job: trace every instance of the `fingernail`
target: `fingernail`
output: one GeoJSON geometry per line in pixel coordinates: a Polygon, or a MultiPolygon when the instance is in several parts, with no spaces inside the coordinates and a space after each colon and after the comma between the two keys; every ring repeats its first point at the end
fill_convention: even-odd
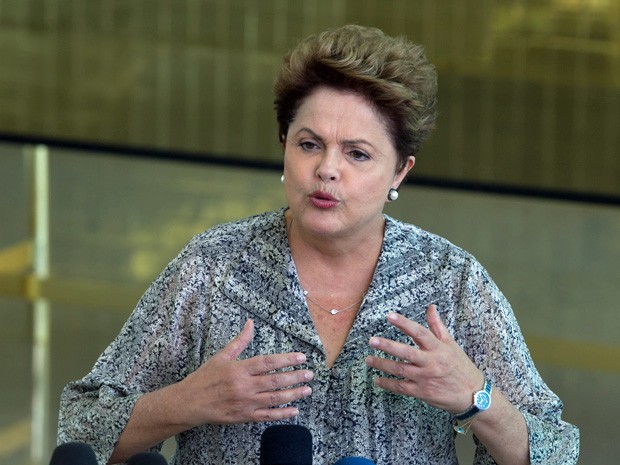
{"type": "Polygon", "coordinates": [[[394,312],[390,312],[389,314],[388,312],[387,319],[391,322],[396,322],[398,318],[398,314],[394,312]]]}
{"type": "Polygon", "coordinates": [[[304,372],[304,377],[306,381],[308,381],[312,380],[314,376],[313,373],[314,372],[309,371],[305,373],[304,372]]]}
{"type": "Polygon", "coordinates": [[[306,361],[306,357],[305,354],[298,354],[296,358],[297,362],[300,363],[304,363],[306,361]]]}
{"type": "Polygon", "coordinates": [[[308,396],[312,393],[312,389],[311,388],[306,386],[306,387],[303,388],[302,392],[304,396],[308,396]]]}
{"type": "Polygon", "coordinates": [[[378,338],[376,337],[371,337],[369,341],[369,344],[370,346],[375,348],[380,346],[380,342],[378,338]]]}

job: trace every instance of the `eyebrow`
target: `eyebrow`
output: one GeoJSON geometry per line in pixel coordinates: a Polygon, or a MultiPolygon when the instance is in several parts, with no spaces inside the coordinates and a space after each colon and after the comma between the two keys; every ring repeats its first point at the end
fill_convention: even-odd
{"type": "MultiPolygon", "coordinates": [[[[339,141],[340,144],[345,145],[356,145],[363,144],[368,146],[374,149],[374,145],[364,139],[348,139],[339,141]]],[[[316,138],[318,140],[322,143],[324,143],[324,139],[312,130],[306,127],[301,127],[296,133],[297,136],[302,132],[306,132],[310,133],[312,137],[316,138]]]]}

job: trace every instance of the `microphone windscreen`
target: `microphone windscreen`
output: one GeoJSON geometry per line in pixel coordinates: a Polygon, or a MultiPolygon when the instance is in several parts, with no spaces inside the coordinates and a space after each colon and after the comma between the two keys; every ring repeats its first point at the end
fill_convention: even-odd
{"type": "Polygon", "coordinates": [[[50,465],[97,465],[97,460],[93,450],[90,445],[84,443],[74,442],[70,442],[57,446],[53,452],[50,461],[50,465]]]}
{"type": "Polygon", "coordinates": [[[297,425],[284,424],[269,426],[263,433],[261,438],[260,455],[260,465],[312,465],[312,439],[310,431],[305,426],[297,425]]]}
{"type": "Polygon", "coordinates": [[[156,452],[143,452],[134,455],[127,461],[127,465],[167,465],[166,459],[160,454],[156,452]]]}
{"type": "Polygon", "coordinates": [[[333,465],[377,465],[372,461],[368,459],[360,457],[348,457],[340,459],[333,465]]]}

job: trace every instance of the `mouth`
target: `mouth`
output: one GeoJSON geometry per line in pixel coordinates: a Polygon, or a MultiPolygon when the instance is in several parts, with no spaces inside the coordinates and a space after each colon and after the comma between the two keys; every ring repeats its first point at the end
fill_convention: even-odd
{"type": "Polygon", "coordinates": [[[312,204],[318,208],[327,209],[335,207],[340,202],[336,198],[329,194],[325,192],[316,190],[309,195],[309,199],[312,204]]]}

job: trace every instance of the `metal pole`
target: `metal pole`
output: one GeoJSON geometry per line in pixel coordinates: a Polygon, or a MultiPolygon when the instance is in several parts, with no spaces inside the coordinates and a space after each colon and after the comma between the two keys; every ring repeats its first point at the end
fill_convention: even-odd
{"type": "Polygon", "coordinates": [[[40,283],[49,278],[49,152],[47,146],[38,145],[34,147],[25,147],[25,154],[29,162],[32,185],[31,191],[32,213],[32,232],[34,241],[33,268],[33,277],[35,293],[32,300],[33,312],[32,395],[31,456],[32,464],[42,464],[48,451],[49,435],[50,383],[50,306],[48,300],[41,296],[38,291],[40,283]]]}

